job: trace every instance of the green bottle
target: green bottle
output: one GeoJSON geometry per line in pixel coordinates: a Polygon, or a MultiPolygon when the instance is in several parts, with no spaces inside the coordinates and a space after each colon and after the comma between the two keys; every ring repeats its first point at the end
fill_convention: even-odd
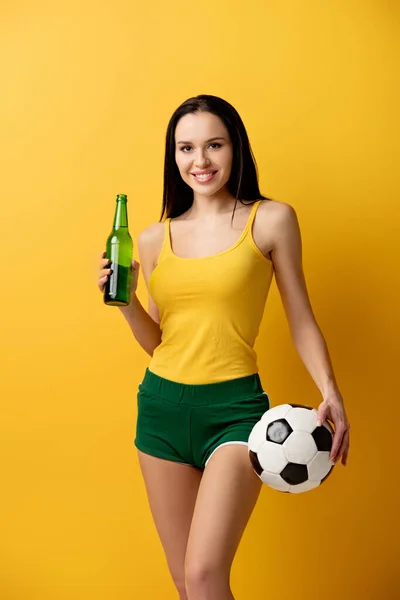
{"type": "Polygon", "coordinates": [[[118,193],[116,201],[116,207],[112,232],[109,236],[106,243],[106,258],[111,259],[111,264],[107,265],[112,271],[106,283],[104,291],[104,304],[112,306],[125,306],[129,305],[131,297],[133,243],[133,242],[128,230],[127,195],[118,193]]]}

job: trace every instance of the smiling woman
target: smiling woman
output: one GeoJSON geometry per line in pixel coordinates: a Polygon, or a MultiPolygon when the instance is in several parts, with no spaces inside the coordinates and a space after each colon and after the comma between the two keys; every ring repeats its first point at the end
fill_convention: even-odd
{"type": "MultiPolygon", "coordinates": [[[[152,224],[139,234],[140,259],[149,293],[149,310],[145,311],[136,296],[137,275],[133,286],[131,305],[120,309],[127,320],[136,339],[151,357],[138,393],[138,413],[135,442],[153,516],[180,599],[232,600],[229,578],[233,558],[260,491],[261,483],[255,474],[248,455],[248,440],[252,429],[269,407],[269,399],[261,384],[254,348],[274,272],[296,346],[302,358],[324,397],[319,409],[320,419],[331,418],[337,427],[331,457],[346,462],[348,447],[348,423],[325,343],[311,309],[301,264],[301,236],[295,212],[289,205],[263,197],[259,190],[256,165],[243,122],[234,107],[220,97],[203,95],[186,100],[173,114],[167,127],[162,222],[152,224]]],[[[134,263],[134,270],[138,275],[139,265],[134,263]]]]}
{"type": "Polygon", "coordinates": [[[230,199],[234,201],[232,220],[238,202],[269,199],[262,195],[259,188],[256,163],[244,124],[238,112],[231,104],[215,96],[201,95],[186,101],[174,112],[167,126],[164,169],[164,191],[161,217],[175,217],[181,215],[193,204],[196,191],[209,197],[221,194],[225,200],[230,199]],[[211,177],[203,176],[210,172],[214,173],[211,177]]]}

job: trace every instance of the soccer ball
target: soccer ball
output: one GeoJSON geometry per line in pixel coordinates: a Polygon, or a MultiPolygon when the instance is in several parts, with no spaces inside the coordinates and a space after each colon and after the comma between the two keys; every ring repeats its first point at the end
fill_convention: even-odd
{"type": "Polygon", "coordinates": [[[265,484],[281,492],[298,493],[304,492],[317,487],[324,481],[332,471],[334,464],[329,458],[333,437],[333,431],[328,421],[317,427],[317,410],[307,406],[294,404],[282,404],[274,407],[265,412],[253,428],[248,441],[249,457],[255,472],[265,484]]]}

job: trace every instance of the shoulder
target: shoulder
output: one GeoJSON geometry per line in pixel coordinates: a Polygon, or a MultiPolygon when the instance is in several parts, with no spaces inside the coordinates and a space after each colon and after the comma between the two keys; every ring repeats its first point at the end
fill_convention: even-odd
{"type": "Polygon", "coordinates": [[[266,234],[274,246],[283,237],[293,234],[299,230],[298,218],[295,209],[288,203],[270,200],[261,202],[258,212],[259,212],[259,227],[263,229],[266,234]]]}
{"type": "Polygon", "coordinates": [[[280,245],[283,239],[293,236],[298,230],[298,223],[295,209],[289,203],[271,200],[262,200],[256,213],[256,217],[253,229],[253,235],[254,239],[261,250],[266,256],[280,245]]]}
{"type": "Polygon", "coordinates": [[[138,235],[138,247],[141,260],[147,259],[155,263],[162,246],[164,240],[165,228],[165,221],[153,223],[141,231],[138,235]]]}
{"type": "Polygon", "coordinates": [[[165,226],[165,222],[156,222],[148,226],[139,233],[138,237],[138,241],[144,244],[153,243],[151,242],[157,241],[160,237],[162,238],[164,234],[165,226]]]}
{"type": "Polygon", "coordinates": [[[274,225],[283,225],[292,222],[297,219],[296,212],[294,208],[290,204],[283,202],[272,200],[262,200],[256,214],[261,222],[265,223],[269,223],[273,222],[274,225]]]}

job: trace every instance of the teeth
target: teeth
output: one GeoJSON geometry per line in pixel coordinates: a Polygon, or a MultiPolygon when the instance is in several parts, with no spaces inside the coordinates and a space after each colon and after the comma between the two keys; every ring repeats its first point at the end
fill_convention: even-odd
{"type": "Polygon", "coordinates": [[[200,179],[204,179],[203,180],[210,178],[213,174],[214,173],[209,173],[207,174],[198,174],[194,176],[198,178],[200,179]]]}

